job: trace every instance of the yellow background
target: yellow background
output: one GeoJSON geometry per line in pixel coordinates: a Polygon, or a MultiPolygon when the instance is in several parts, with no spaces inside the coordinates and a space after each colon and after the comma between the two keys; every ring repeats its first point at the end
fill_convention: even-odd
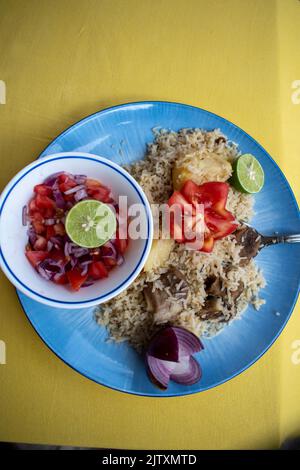
{"type": "MultiPolygon", "coordinates": [[[[155,99],[177,101],[201,106],[233,121],[257,139],[274,157],[286,174],[299,200],[300,152],[299,120],[300,106],[292,103],[292,82],[300,78],[300,2],[296,0],[60,0],[0,0],[0,79],[5,81],[7,88],[7,104],[0,106],[0,183],[2,188],[15,173],[38,156],[41,150],[62,130],[86,115],[108,106],[136,100],[155,99]]],[[[282,336],[262,359],[242,375],[216,389],[192,396],[169,399],[156,399],[130,396],[101,387],[71,370],[48,350],[26,320],[12,286],[1,273],[0,310],[0,338],[7,343],[7,365],[0,365],[0,440],[120,448],[200,448],[205,449],[276,448],[285,437],[300,431],[300,366],[291,362],[292,342],[300,337],[299,303],[282,336]]]]}

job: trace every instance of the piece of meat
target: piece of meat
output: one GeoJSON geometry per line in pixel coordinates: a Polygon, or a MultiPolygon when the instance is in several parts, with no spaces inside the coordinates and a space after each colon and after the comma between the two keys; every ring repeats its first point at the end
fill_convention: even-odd
{"type": "Polygon", "coordinates": [[[208,295],[206,299],[205,303],[200,313],[200,318],[204,320],[216,320],[222,318],[223,318],[223,306],[220,298],[212,295],[208,295]]]}
{"type": "Polygon", "coordinates": [[[153,314],[155,323],[165,323],[171,320],[179,313],[183,310],[183,301],[187,298],[188,292],[188,285],[183,274],[178,269],[174,268],[161,275],[160,280],[164,286],[165,289],[155,289],[153,283],[148,283],[143,291],[147,306],[147,310],[153,314]]]}
{"type": "Polygon", "coordinates": [[[237,289],[235,291],[231,291],[231,297],[234,302],[236,302],[242,293],[244,289],[244,283],[241,281],[240,280],[237,289]]]}
{"type": "Polygon", "coordinates": [[[206,292],[210,295],[212,295],[218,297],[223,297],[226,293],[226,291],[222,289],[222,281],[220,277],[216,277],[215,275],[211,275],[206,278],[205,282],[205,286],[206,292]]]}
{"type": "Polygon", "coordinates": [[[239,245],[243,246],[240,251],[240,257],[242,258],[240,262],[240,266],[245,266],[249,263],[251,259],[255,257],[259,251],[261,243],[261,238],[253,228],[244,225],[235,232],[235,237],[239,245]]]}

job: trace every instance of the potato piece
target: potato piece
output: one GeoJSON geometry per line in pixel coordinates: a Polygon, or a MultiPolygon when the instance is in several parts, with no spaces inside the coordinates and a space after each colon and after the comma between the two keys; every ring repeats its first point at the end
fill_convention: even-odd
{"type": "Polygon", "coordinates": [[[187,180],[191,180],[200,185],[208,181],[225,181],[230,178],[232,171],[232,166],[224,157],[218,154],[210,153],[203,154],[197,151],[188,155],[179,155],[177,160],[173,168],[172,176],[173,184],[175,190],[180,190],[183,185],[187,180]]]}
{"type": "Polygon", "coordinates": [[[151,250],[143,270],[146,272],[149,272],[160,267],[164,265],[164,264],[169,258],[170,254],[174,247],[175,243],[174,239],[153,239],[151,250]]]}

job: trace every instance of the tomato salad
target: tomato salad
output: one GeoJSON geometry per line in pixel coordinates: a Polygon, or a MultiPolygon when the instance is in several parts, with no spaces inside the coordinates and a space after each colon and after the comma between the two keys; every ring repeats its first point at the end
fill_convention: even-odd
{"type": "Polygon", "coordinates": [[[27,244],[25,254],[30,263],[43,278],[56,284],[69,286],[72,290],[77,291],[82,287],[86,287],[101,279],[108,277],[110,270],[124,262],[124,254],[128,245],[128,239],[119,237],[118,206],[112,197],[110,189],[102,184],[97,180],[89,178],[84,175],[74,175],[64,172],[49,176],[43,183],[34,186],[34,195],[27,205],[23,210],[23,226],[29,223],[27,244]],[[65,231],[65,221],[69,210],[77,203],[86,199],[93,199],[109,205],[113,208],[116,215],[117,225],[116,234],[109,241],[99,248],[84,248],[72,242],[65,231]]]}
{"type": "MultiPolygon", "coordinates": [[[[209,182],[198,185],[189,179],[185,183],[180,191],[174,191],[168,202],[170,207],[179,206],[183,215],[191,212],[192,224],[193,230],[196,235],[198,226],[203,231],[203,226],[201,217],[202,213],[197,214],[197,207],[202,204],[205,226],[204,239],[198,251],[209,253],[213,251],[215,240],[223,238],[234,232],[237,228],[238,224],[231,212],[226,209],[226,205],[229,189],[228,183],[224,182],[209,182]]],[[[179,243],[189,244],[192,240],[187,240],[184,231],[184,225],[180,219],[179,224],[174,217],[171,220],[171,236],[179,243]]]]}

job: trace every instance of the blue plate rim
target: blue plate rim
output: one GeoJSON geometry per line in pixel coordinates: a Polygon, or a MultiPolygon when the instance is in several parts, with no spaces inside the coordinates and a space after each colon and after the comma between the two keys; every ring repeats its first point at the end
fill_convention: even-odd
{"type": "MultiPolygon", "coordinates": [[[[170,393],[165,393],[162,395],[125,390],[118,387],[114,387],[104,382],[99,381],[90,377],[72,365],[67,361],[48,344],[34,326],[27,313],[17,290],[16,291],[19,302],[29,322],[45,345],[60,359],[68,366],[81,375],[90,380],[100,385],[119,392],[132,395],[155,398],[172,398],[188,396],[207,391],[215,388],[229,381],[243,373],[258,361],[261,357],[265,355],[279,337],[289,320],[293,312],[299,296],[300,288],[300,280],[299,278],[297,292],[294,297],[290,310],[284,322],[277,333],[272,340],[263,350],[260,354],[240,370],[223,380],[200,390],[170,393]]],[[[98,115],[107,113],[117,109],[121,109],[135,105],[171,105],[200,110],[206,114],[213,116],[243,133],[263,151],[279,172],[285,183],[295,207],[298,212],[298,217],[300,220],[299,206],[288,180],[279,166],[271,156],[260,143],[244,130],[224,117],[200,107],[195,106],[178,102],[154,100],[145,100],[125,103],[108,107],[88,115],[68,127],[54,138],[43,150],[40,154],[38,158],[44,158],[44,154],[51,145],[70,131],[74,127],[80,125],[98,115]]]]}

